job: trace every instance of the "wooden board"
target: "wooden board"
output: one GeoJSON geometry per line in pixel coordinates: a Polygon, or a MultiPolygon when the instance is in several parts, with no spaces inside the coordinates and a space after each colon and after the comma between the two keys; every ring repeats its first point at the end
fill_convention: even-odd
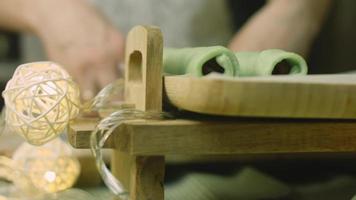
{"type": "MultiPolygon", "coordinates": [[[[144,111],[156,111],[160,112],[162,108],[162,77],[161,79],[162,70],[163,38],[160,29],[156,27],[142,26],[136,26],[128,33],[127,37],[125,53],[125,101],[130,104],[134,104],[136,109],[144,111]]],[[[115,146],[112,158],[112,172],[123,184],[129,195],[129,200],[164,200],[164,195],[163,183],[164,175],[164,156],[138,156],[121,152],[121,149],[115,146]]],[[[118,138],[116,134],[113,134],[114,138],[118,138]]],[[[120,140],[120,142],[125,140],[120,140]]]]}
{"type": "MultiPolygon", "coordinates": [[[[356,125],[355,121],[326,120],[303,120],[237,119],[207,121],[177,120],[150,121],[140,120],[128,121],[116,129],[114,133],[115,137],[109,138],[107,147],[113,148],[134,155],[210,155],[255,154],[298,153],[352,152],[356,152],[356,125]]],[[[89,148],[89,144],[90,133],[93,126],[94,119],[92,123],[83,121],[71,123],[69,134],[71,138],[79,137],[80,139],[70,141],[73,146],[77,148],[89,148]]]]}
{"type": "Polygon", "coordinates": [[[199,113],[229,116],[246,116],[269,117],[308,118],[323,118],[356,119],[356,75],[309,75],[307,76],[280,76],[258,77],[232,78],[228,78],[220,76],[214,76],[201,78],[197,78],[186,76],[166,76],[164,79],[164,90],[170,103],[181,109],[199,113]]]}

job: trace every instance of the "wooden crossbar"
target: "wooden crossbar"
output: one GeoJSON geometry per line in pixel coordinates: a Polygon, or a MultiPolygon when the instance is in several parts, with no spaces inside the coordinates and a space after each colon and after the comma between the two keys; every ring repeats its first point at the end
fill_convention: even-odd
{"type": "MultiPolygon", "coordinates": [[[[200,155],[211,154],[244,154],[267,153],[287,153],[310,152],[351,152],[356,151],[356,123],[352,121],[308,120],[247,120],[203,121],[183,120],[180,119],[176,120],[152,121],[139,120],[127,121],[115,131],[115,137],[109,138],[106,147],[111,148],[115,148],[133,155],[156,155],[179,154],[195,154],[200,155]]],[[[80,120],[73,123],[70,127],[69,137],[72,145],[77,148],[89,148],[89,138],[91,130],[94,128],[97,120],[80,120]]]]}

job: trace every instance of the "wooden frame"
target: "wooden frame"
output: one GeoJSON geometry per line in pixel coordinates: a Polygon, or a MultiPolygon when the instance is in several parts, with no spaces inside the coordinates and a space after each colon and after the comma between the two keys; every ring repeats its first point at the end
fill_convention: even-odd
{"type": "MultiPolygon", "coordinates": [[[[186,155],[221,155],[283,153],[320,152],[356,152],[356,122],[349,120],[310,120],[234,118],[206,118],[197,120],[178,119],[174,120],[139,120],[127,121],[117,129],[107,141],[105,147],[114,149],[112,160],[112,172],[129,190],[131,200],[164,200],[164,195],[163,183],[165,167],[165,155],[175,154],[186,155]]],[[[133,29],[128,35],[126,48],[125,100],[129,103],[134,104],[136,108],[145,111],[149,110],[161,111],[162,107],[162,37],[159,28],[139,26],[133,29]]],[[[78,119],[71,123],[69,129],[69,141],[75,148],[89,148],[90,134],[100,119],[78,119]]]]}
{"type": "MultiPolygon", "coordinates": [[[[161,32],[158,28],[152,27],[137,26],[130,31],[127,38],[125,57],[125,100],[129,103],[134,104],[136,108],[145,111],[161,111],[162,107],[162,60],[163,44],[161,32]]],[[[114,175],[123,182],[124,186],[128,189],[132,200],[150,199],[155,200],[164,200],[163,182],[165,165],[164,156],[144,156],[134,155],[120,151],[120,149],[115,149],[112,158],[112,170],[114,175]]]]}
{"type": "MultiPolygon", "coordinates": [[[[215,121],[207,120],[199,121],[178,119],[176,120],[154,121],[146,121],[138,120],[126,122],[116,130],[115,135],[107,140],[106,147],[118,149],[123,152],[135,155],[213,155],[250,154],[302,153],[356,152],[356,123],[352,121],[328,120],[286,120],[246,119],[239,118],[223,121],[215,121]]],[[[90,134],[96,124],[96,121],[86,120],[76,122],[70,128],[70,143],[76,148],[90,148],[89,140],[90,134]]]]}

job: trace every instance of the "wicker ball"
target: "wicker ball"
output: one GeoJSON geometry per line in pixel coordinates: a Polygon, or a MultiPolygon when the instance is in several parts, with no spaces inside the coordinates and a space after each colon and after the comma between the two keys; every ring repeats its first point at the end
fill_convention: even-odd
{"type": "Polygon", "coordinates": [[[35,62],[21,65],[17,68],[11,80],[7,84],[3,96],[5,100],[6,110],[6,124],[11,130],[16,132],[26,139],[30,144],[37,145],[41,145],[53,139],[64,130],[70,120],[77,116],[79,112],[80,96],[79,89],[77,85],[62,67],[52,62],[35,62]]]}
{"type": "Polygon", "coordinates": [[[69,188],[73,186],[79,175],[80,171],[80,166],[77,158],[73,155],[71,147],[67,143],[63,142],[60,138],[57,138],[42,146],[34,146],[29,144],[25,142],[16,150],[13,156],[13,159],[31,180],[34,185],[40,190],[52,193],[64,190],[69,188]]]}

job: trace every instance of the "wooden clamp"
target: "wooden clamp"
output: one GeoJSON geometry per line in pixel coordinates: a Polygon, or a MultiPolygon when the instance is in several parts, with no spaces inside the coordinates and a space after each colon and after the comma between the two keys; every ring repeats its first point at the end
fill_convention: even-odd
{"type": "Polygon", "coordinates": [[[162,107],[162,64],[163,42],[161,32],[158,28],[153,27],[137,26],[130,31],[127,38],[125,61],[125,101],[135,104],[137,109],[145,111],[151,110],[152,111],[161,111],[162,107]]]}
{"type": "MultiPolygon", "coordinates": [[[[161,111],[162,107],[162,63],[163,41],[161,32],[157,27],[137,26],[132,29],[129,33],[127,39],[125,57],[125,100],[129,103],[133,103],[137,109],[145,111],[161,111]]],[[[113,153],[112,160],[112,172],[124,185],[129,191],[131,200],[164,200],[164,193],[163,184],[165,164],[164,156],[141,156],[131,155],[127,152],[123,152],[116,148],[113,153]]]]}

